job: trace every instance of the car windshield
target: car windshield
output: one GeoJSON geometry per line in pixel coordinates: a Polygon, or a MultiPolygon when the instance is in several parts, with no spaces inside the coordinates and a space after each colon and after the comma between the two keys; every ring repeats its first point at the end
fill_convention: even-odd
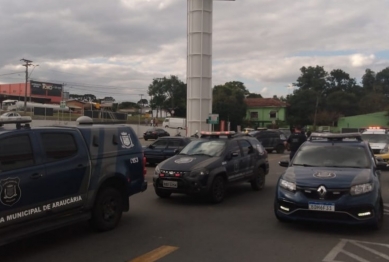
{"type": "Polygon", "coordinates": [[[332,167],[364,168],[368,168],[370,163],[368,155],[363,147],[359,147],[347,145],[333,145],[327,146],[311,145],[307,145],[302,147],[297,153],[293,161],[293,165],[302,166],[332,167]]]}
{"type": "Polygon", "coordinates": [[[220,156],[223,151],[224,147],[225,147],[226,141],[220,140],[197,140],[189,143],[180,153],[180,154],[193,155],[201,155],[216,156],[220,156]]]}
{"type": "Polygon", "coordinates": [[[389,136],[385,134],[362,134],[362,139],[370,143],[388,143],[389,139],[388,140],[389,136]]]}

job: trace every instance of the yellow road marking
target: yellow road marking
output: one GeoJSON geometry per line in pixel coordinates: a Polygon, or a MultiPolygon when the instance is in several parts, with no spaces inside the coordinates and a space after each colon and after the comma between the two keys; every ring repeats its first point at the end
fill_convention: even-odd
{"type": "Polygon", "coordinates": [[[153,262],[158,260],[164,257],[177,250],[178,248],[179,247],[169,246],[162,246],[149,252],[145,254],[133,259],[127,262],[153,262]]]}

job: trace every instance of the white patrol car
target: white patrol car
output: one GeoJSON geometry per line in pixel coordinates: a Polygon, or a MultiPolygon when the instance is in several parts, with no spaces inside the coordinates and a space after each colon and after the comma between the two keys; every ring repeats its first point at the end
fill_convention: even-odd
{"type": "Polygon", "coordinates": [[[371,148],[375,156],[381,158],[387,163],[387,167],[389,167],[389,134],[388,130],[380,127],[370,127],[363,131],[362,134],[362,139],[369,142],[371,148]]]}

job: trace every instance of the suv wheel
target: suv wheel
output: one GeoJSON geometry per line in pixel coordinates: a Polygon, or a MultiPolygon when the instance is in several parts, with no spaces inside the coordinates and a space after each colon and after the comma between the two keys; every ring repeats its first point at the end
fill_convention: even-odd
{"type": "Polygon", "coordinates": [[[121,194],[119,190],[112,187],[108,187],[101,190],[98,194],[92,210],[92,216],[91,223],[94,228],[99,231],[107,231],[112,229],[116,227],[120,220],[123,212],[123,199],[121,194]]]}
{"type": "Polygon", "coordinates": [[[258,168],[255,173],[254,176],[253,180],[250,181],[252,189],[256,191],[259,191],[263,189],[265,185],[265,173],[263,169],[262,168],[258,168]]]}
{"type": "Polygon", "coordinates": [[[219,175],[215,177],[212,183],[209,194],[209,199],[210,197],[211,202],[215,203],[219,203],[223,201],[225,194],[225,182],[223,177],[219,175]]]}
{"type": "Polygon", "coordinates": [[[170,197],[172,193],[168,191],[160,190],[162,189],[155,188],[155,193],[156,193],[158,197],[163,198],[168,198],[170,197]]]}

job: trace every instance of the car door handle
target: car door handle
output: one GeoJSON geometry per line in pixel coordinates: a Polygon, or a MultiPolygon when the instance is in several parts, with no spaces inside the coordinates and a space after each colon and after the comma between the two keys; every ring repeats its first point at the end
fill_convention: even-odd
{"type": "Polygon", "coordinates": [[[80,164],[75,168],[80,169],[78,168],[83,168],[86,167],[82,164],[80,164]]]}
{"type": "Polygon", "coordinates": [[[35,173],[31,175],[30,178],[33,179],[38,179],[44,176],[42,175],[44,174],[39,173],[35,173]]]}

